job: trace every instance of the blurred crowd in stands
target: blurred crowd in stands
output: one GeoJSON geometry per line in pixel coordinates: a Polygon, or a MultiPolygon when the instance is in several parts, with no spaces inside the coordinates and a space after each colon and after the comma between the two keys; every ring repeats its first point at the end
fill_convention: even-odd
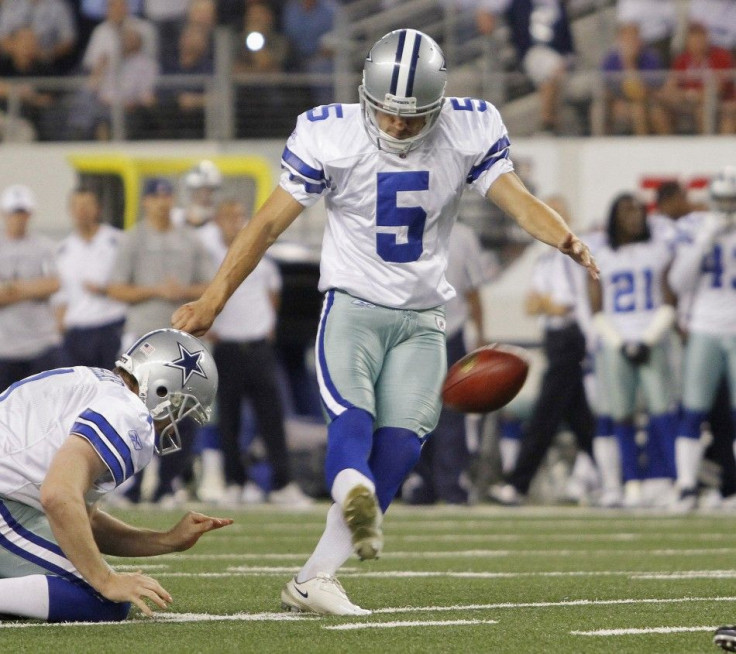
{"type": "MultiPolygon", "coordinates": [[[[135,0],[0,0],[0,106],[4,109],[2,131],[7,140],[104,140],[121,136],[113,127],[120,121],[126,138],[204,138],[209,105],[232,102],[236,137],[282,137],[289,133],[295,116],[308,107],[335,101],[338,49],[351,47],[352,33],[343,23],[368,11],[384,11],[386,29],[408,26],[406,16],[398,12],[404,0],[135,0]],[[229,91],[215,87],[216,70],[235,86],[229,91]],[[227,28],[226,52],[217,46],[218,27],[227,28]],[[297,74],[306,75],[306,81],[292,82],[297,74]]],[[[447,41],[489,40],[483,57],[496,59],[497,69],[525,79],[521,90],[536,97],[538,112],[532,133],[571,134],[562,113],[565,107],[574,104],[583,124],[571,133],[649,134],[735,133],[736,103],[734,60],[736,49],[736,4],[727,0],[438,0],[427,4],[440,12],[438,41],[450,52],[456,48],[447,41]],[[598,16],[592,39],[576,26],[587,16],[598,16]],[[615,30],[604,24],[603,11],[615,12],[615,30]]],[[[351,72],[357,74],[359,62],[350,62],[351,72]]],[[[499,104],[509,98],[486,98],[499,104]]]]}

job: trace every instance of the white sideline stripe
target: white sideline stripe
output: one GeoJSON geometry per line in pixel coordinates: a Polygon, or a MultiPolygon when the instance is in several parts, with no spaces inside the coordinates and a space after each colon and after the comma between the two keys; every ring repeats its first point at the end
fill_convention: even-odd
{"type": "Polygon", "coordinates": [[[322,628],[328,630],[348,630],[388,628],[413,627],[436,626],[459,626],[463,625],[498,624],[497,620],[449,620],[445,621],[398,621],[375,623],[349,623],[338,625],[323,626],[322,628]]]}
{"type": "Polygon", "coordinates": [[[276,621],[310,621],[319,619],[318,616],[288,613],[264,613],[242,613],[223,615],[188,613],[173,614],[156,613],[153,618],[138,618],[117,622],[76,622],[54,623],[0,622],[0,629],[43,628],[90,626],[111,626],[122,627],[130,625],[151,624],[151,622],[183,623],[192,622],[225,621],[276,621]]]}
{"type": "MultiPolygon", "coordinates": [[[[384,571],[362,572],[356,567],[340,568],[340,575],[355,578],[454,578],[487,579],[544,578],[584,577],[605,577],[622,576],[637,580],[698,579],[725,579],[736,578],[736,570],[704,570],[682,571],[675,573],[647,572],[622,570],[618,571],[546,571],[524,572],[483,572],[421,571],[384,571]]],[[[227,574],[235,576],[253,576],[292,573],[299,567],[287,567],[232,566],[227,568],[227,574]]],[[[171,576],[203,576],[209,573],[171,573],[171,576]]],[[[166,572],[156,576],[169,576],[166,572]]]]}
{"type": "MultiPolygon", "coordinates": [[[[521,557],[525,556],[594,557],[613,555],[623,556],[642,555],[670,557],[675,556],[698,556],[719,554],[728,555],[736,555],[736,548],[692,548],[690,549],[661,549],[657,550],[641,549],[613,549],[577,550],[573,549],[539,550],[486,549],[434,551],[425,552],[411,551],[384,551],[381,557],[386,560],[428,558],[438,559],[445,558],[521,557]]],[[[157,556],[157,560],[261,560],[306,561],[311,555],[311,551],[302,553],[240,553],[210,554],[165,554],[157,556]]]]}
{"type": "Polygon", "coordinates": [[[736,597],[687,597],[683,598],[662,598],[598,600],[575,600],[552,602],[504,603],[468,605],[413,607],[399,607],[371,610],[375,614],[391,614],[409,612],[442,612],[453,611],[534,608],[578,607],[587,606],[624,605],[649,604],[668,604],[706,602],[736,602],[736,597]]]}
{"type": "Polygon", "coordinates": [[[714,631],[718,628],[715,626],[697,626],[693,627],[665,627],[609,629],[590,631],[574,631],[568,632],[572,635],[589,636],[609,636],[632,635],[655,634],[667,634],[693,632],[714,631]]]}
{"type": "Polygon", "coordinates": [[[674,573],[637,573],[632,575],[631,579],[644,580],[672,580],[695,579],[731,579],[736,578],[736,570],[714,570],[710,571],[681,571],[674,573]]]}

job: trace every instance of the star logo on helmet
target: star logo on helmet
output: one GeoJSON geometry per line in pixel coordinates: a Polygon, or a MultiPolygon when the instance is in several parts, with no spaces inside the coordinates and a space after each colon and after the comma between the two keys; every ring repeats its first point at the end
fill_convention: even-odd
{"type": "Polygon", "coordinates": [[[192,375],[196,374],[206,379],[207,376],[202,367],[200,361],[204,351],[198,351],[193,353],[188,351],[181,343],[177,342],[179,350],[179,358],[165,365],[169,367],[181,369],[182,375],[182,386],[188,382],[192,375]]]}

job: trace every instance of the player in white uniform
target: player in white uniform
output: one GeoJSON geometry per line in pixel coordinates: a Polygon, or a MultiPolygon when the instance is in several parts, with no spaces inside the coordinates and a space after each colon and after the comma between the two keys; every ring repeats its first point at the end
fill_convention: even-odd
{"type": "Polygon", "coordinates": [[[709,188],[713,211],[690,214],[685,225],[687,238],[680,241],[669,278],[672,287],[678,295],[688,297],[688,324],[689,334],[685,349],[683,373],[682,411],[676,442],[677,484],[680,492],[679,509],[694,508],[697,497],[697,477],[702,457],[701,426],[713,404],[718,385],[725,371],[729,383],[732,412],[736,411],[736,167],[728,167],[712,180],[709,188]]]}
{"type": "Polygon", "coordinates": [[[113,371],[87,367],[57,368],[20,380],[0,394],[0,605],[0,613],[52,621],[118,621],[126,618],[131,602],[147,615],[152,613],[147,601],[163,608],[171,602],[171,595],[155,580],[140,573],[116,573],[101,556],[148,556],[189,549],[203,533],[233,522],[190,513],[168,532],[134,528],[105,513],[97,505],[98,500],[148,464],[155,450],[162,456],[181,447],[177,423],[188,415],[200,422],[206,419],[217,388],[217,370],[210,354],[198,340],[186,333],[168,329],[148,333],[119,358],[113,371]]]}
{"type": "Polygon", "coordinates": [[[323,241],[319,289],[326,294],[315,349],[322,402],[328,419],[327,484],[335,503],[328,512],[326,529],[310,560],[281,592],[286,608],[332,614],[366,614],[349,600],[334,575],[354,550],[363,560],[377,557],[382,547],[381,512],[386,510],[405,477],[419,458],[422,439],[434,429],[441,408],[440,391],[446,369],[444,304],[455,292],[445,278],[449,239],[463,188],[469,186],[510,214],[535,237],[562,250],[596,272],[587,248],[552,210],[531,194],[513,172],[506,129],[496,108],[483,100],[444,97],[446,74],[444,54],[431,38],[412,29],[391,31],[371,48],[365,63],[360,104],[336,104],[318,107],[301,115],[283,153],[281,183],[232,244],[218,274],[198,301],[182,306],[172,317],[172,325],[199,335],[206,331],[233,291],[252,270],[268,248],[305,208],[325,197],[328,218],[323,241]]]}
{"type": "Polygon", "coordinates": [[[643,205],[630,194],[621,194],[612,204],[608,222],[608,244],[595,252],[602,272],[599,280],[590,280],[591,309],[594,313],[593,323],[602,340],[602,354],[600,361],[610,402],[613,429],[619,444],[625,493],[624,502],[631,507],[641,502],[641,487],[638,482],[644,478],[665,479],[674,477],[673,427],[674,419],[666,338],[674,324],[675,314],[672,295],[666,281],[666,274],[672,258],[672,249],[665,243],[651,238],[643,205]],[[635,419],[637,392],[639,388],[644,392],[649,421],[649,437],[647,441],[647,471],[639,469],[635,419]]]}

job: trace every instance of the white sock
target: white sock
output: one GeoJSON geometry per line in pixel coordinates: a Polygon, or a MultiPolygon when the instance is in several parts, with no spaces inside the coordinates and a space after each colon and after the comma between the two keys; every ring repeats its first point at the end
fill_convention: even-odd
{"type": "Polygon", "coordinates": [[[0,579],[0,614],[5,614],[47,620],[49,615],[49,593],[47,580],[44,575],[36,574],[22,577],[0,579]]]}
{"type": "Polygon", "coordinates": [[[350,531],[344,519],[340,505],[336,503],[330,507],[327,516],[325,529],[314,551],[297,576],[297,582],[302,583],[314,577],[322,572],[333,576],[337,571],[352,555],[353,549],[350,531]]]}
{"type": "Polygon", "coordinates": [[[503,475],[509,474],[514,470],[520,449],[521,443],[521,439],[509,438],[501,438],[499,441],[499,450],[503,475]]]}
{"type": "Polygon", "coordinates": [[[333,483],[331,490],[331,496],[336,503],[342,506],[349,491],[358,485],[363,485],[369,488],[375,494],[375,485],[367,476],[355,469],[349,468],[340,471],[337,475],[333,483]]]}
{"type": "Polygon", "coordinates": [[[700,468],[702,453],[702,446],[699,439],[695,439],[679,436],[675,440],[675,458],[677,474],[677,484],[680,490],[685,489],[693,489],[697,487],[697,480],[700,468]]]}
{"type": "Polygon", "coordinates": [[[598,436],[593,439],[593,452],[595,460],[601,479],[601,483],[603,491],[611,491],[620,490],[622,485],[620,451],[617,439],[613,436],[598,436]]]}

